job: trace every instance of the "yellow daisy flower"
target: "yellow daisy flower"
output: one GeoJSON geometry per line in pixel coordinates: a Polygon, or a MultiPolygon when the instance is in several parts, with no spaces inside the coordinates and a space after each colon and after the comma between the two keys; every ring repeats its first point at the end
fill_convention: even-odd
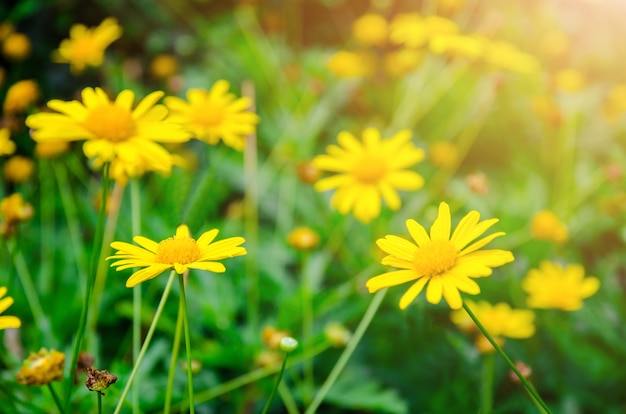
{"type": "Polygon", "coordinates": [[[198,269],[221,273],[226,270],[223,264],[215,261],[222,259],[244,255],[248,252],[240,245],[246,241],[241,237],[232,237],[212,243],[218,233],[217,228],[204,233],[196,240],[192,238],[186,225],[179,225],[174,236],[166,239],[158,243],[141,236],[135,236],[133,239],[140,247],[124,242],[111,242],[111,248],[118,250],[116,254],[107,258],[117,260],[110,265],[118,271],[130,268],[141,267],[145,268],[133,273],[126,283],[126,287],[133,287],[138,284],[156,277],[168,269],[174,269],[179,275],[190,269],[198,269]]]}
{"type": "Polygon", "coordinates": [[[388,34],[388,24],[386,18],[376,13],[369,13],[361,16],[352,24],[352,33],[357,42],[366,46],[383,46],[386,42],[388,34]]]}
{"type": "MultiPolygon", "coordinates": [[[[477,318],[483,325],[487,331],[499,345],[504,345],[504,338],[523,339],[531,337],[535,332],[535,327],[534,323],[535,315],[532,310],[526,310],[512,309],[507,303],[500,303],[492,305],[485,301],[474,302],[467,299],[466,304],[472,311],[477,318]]],[[[464,309],[451,311],[450,317],[453,323],[463,330],[477,335],[476,340],[476,347],[483,353],[495,351],[493,347],[480,331],[464,309]]]]}
{"type": "Polygon", "coordinates": [[[374,128],[368,128],[363,131],[363,141],[361,142],[350,133],[345,131],[338,134],[338,145],[327,146],[327,154],[316,156],[312,162],[314,167],[339,174],[317,181],[314,188],[319,192],[337,188],[330,204],[342,214],[346,214],[352,210],[356,218],[365,224],[380,214],[382,196],[389,207],[393,210],[400,209],[401,202],[396,190],[417,190],[423,186],[424,180],[419,174],[405,169],[424,159],[424,150],[415,147],[411,140],[411,131],[403,130],[387,139],[382,139],[380,131],[374,128]]]}
{"type": "Polygon", "coordinates": [[[245,147],[245,135],[254,133],[256,125],[259,121],[258,115],[250,111],[252,103],[248,97],[237,98],[234,94],[228,93],[230,85],[226,80],[220,80],[213,85],[210,90],[200,89],[189,89],[186,95],[187,101],[177,97],[165,97],[165,103],[171,112],[170,119],[185,125],[194,137],[213,145],[217,145],[220,139],[228,146],[240,151],[245,147]]]}
{"type": "Polygon", "coordinates": [[[132,107],[136,95],[130,90],[123,90],[112,102],[101,88],[85,88],[82,92],[82,102],[53,100],[48,103],[48,107],[60,113],[40,113],[29,116],[26,120],[26,125],[33,129],[32,136],[36,142],[57,141],[71,141],[86,140],[82,150],[88,158],[94,158],[97,164],[116,160],[122,162],[126,161],[130,166],[144,162],[152,170],[169,172],[173,164],[169,152],[156,142],[175,143],[187,141],[190,137],[181,125],[167,119],[167,109],[162,105],[155,104],[165,94],[160,91],[153,92],[141,101],[133,111],[132,107]]]}
{"type": "Polygon", "coordinates": [[[565,225],[554,212],[547,210],[542,210],[533,216],[531,223],[531,234],[534,239],[554,241],[559,243],[563,243],[567,241],[569,235],[567,227],[565,225]]]}
{"type": "Polygon", "coordinates": [[[340,78],[358,78],[370,76],[375,72],[377,63],[374,55],[367,52],[354,52],[345,50],[341,50],[330,56],[326,64],[328,70],[336,76],[340,78]]]}
{"type": "Polygon", "coordinates": [[[9,87],[3,105],[3,109],[5,113],[10,114],[22,113],[29,109],[30,106],[37,102],[40,96],[40,91],[37,83],[33,80],[21,80],[9,87]]]}
{"type": "Polygon", "coordinates": [[[10,128],[0,128],[0,156],[11,155],[15,152],[16,148],[16,144],[10,138],[10,128]]]}
{"type": "Polygon", "coordinates": [[[417,296],[428,282],[426,298],[429,303],[438,304],[443,296],[452,309],[462,308],[462,299],[459,291],[475,295],[481,292],[479,286],[472,278],[485,277],[492,274],[492,268],[514,261],[511,251],[499,250],[479,250],[494,239],[506,233],[502,232],[494,233],[470,244],[499,220],[490,219],[479,222],[480,214],[476,211],[469,212],[460,222],[450,237],[451,225],[450,208],[444,201],[439,205],[438,216],[430,230],[430,236],[420,224],[411,219],[406,221],[407,228],[415,243],[392,234],[377,240],[377,244],[387,255],[382,260],[382,264],[402,269],[382,274],[369,279],[366,284],[370,293],[392,286],[415,281],[402,297],[399,304],[401,309],[405,309],[417,296]]]}
{"type": "MultiPolygon", "coordinates": [[[[11,328],[18,328],[21,326],[21,322],[19,318],[14,316],[0,316],[0,330],[11,328]]],[[[8,296],[4,297],[7,292],[7,287],[0,287],[0,315],[10,307],[14,302],[13,298],[8,296]]]]}
{"type": "Polygon", "coordinates": [[[65,360],[65,354],[57,351],[53,349],[49,351],[47,348],[42,348],[38,353],[31,353],[29,357],[24,362],[16,378],[18,383],[26,385],[45,385],[49,384],[53,381],[61,381],[63,376],[63,372],[65,360]]]}
{"type": "Polygon", "coordinates": [[[80,73],[88,66],[97,67],[101,66],[104,60],[104,54],[107,47],[116,40],[120,38],[122,34],[122,28],[117,23],[116,19],[111,17],[106,19],[98,26],[94,28],[88,28],[82,24],[74,24],[70,29],[70,37],[62,41],[59,48],[53,52],[53,61],[60,63],[69,63],[71,71],[75,73],[80,73]]]}
{"type": "Polygon", "coordinates": [[[552,309],[560,309],[566,311],[574,311],[582,308],[583,300],[595,294],[600,286],[600,281],[595,277],[585,277],[584,267],[580,265],[569,265],[565,268],[548,261],[544,261],[540,263],[539,269],[531,269],[523,280],[521,286],[528,293],[527,304],[530,308],[552,309]]]}
{"type": "Polygon", "coordinates": [[[20,33],[11,33],[3,40],[2,45],[2,52],[4,56],[11,60],[17,61],[21,61],[27,58],[31,53],[32,49],[32,45],[29,37],[24,34],[20,33]]]}

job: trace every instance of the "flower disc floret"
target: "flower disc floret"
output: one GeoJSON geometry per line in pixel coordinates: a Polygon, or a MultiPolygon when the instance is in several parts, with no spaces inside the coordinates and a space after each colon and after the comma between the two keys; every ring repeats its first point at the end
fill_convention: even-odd
{"type": "Polygon", "coordinates": [[[414,282],[402,297],[399,304],[401,309],[405,309],[427,285],[426,298],[429,303],[438,304],[443,296],[452,309],[460,309],[463,303],[460,292],[476,295],[480,292],[480,286],[472,279],[492,275],[492,268],[514,261],[512,253],[504,250],[480,250],[495,238],[504,235],[503,231],[495,233],[474,241],[499,220],[493,219],[481,221],[478,211],[471,211],[459,223],[451,235],[451,218],[449,206],[443,202],[439,205],[438,215],[430,230],[430,235],[416,220],[407,220],[406,225],[413,242],[392,234],[377,240],[377,244],[387,255],[382,260],[382,264],[392,266],[402,270],[391,271],[371,278],[365,283],[370,293],[389,287],[409,282],[414,282]]]}
{"type": "Polygon", "coordinates": [[[139,246],[123,242],[112,242],[110,246],[118,251],[114,255],[107,258],[107,260],[115,259],[111,266],[116,267],[118,271],[130,268],[144,268],[132,274],[126,283],[126,287],[131,287],[157,276],[169,269],[175,270],[179,275],[190,269],[198,269],[221,273],[226,270],[223,264],[216,261],[222,259],[239,256],[246,254],[246,249],[240,246],[246,241],[241,237],[233,237],[213,242],[219,232],[216,228],[202,234],[197,240],[191,237],[187,225],[179,225],[175,235],[158,243],[141,236],[135,236],[133,239],[139,246]]]}

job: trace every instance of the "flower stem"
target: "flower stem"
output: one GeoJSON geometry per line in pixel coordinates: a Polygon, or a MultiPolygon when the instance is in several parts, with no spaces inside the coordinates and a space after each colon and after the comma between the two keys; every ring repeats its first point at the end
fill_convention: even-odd
{"type": "Polygon", "coordinates": [[[537,403],[549,414],[550,410],[534,388],[520,372],[512,361],[492,337],[477,318],[466,303],[463,303],[463,307],[470,317],[488,340],[507,363],[511,369],[518,377],[523,385],[534,400],[537,403]]]}
{"type": "Polygon", "coordinates": [[[62,414],[65,412],[62,405],[60,400],[51,383],[48,383],[47,385],[58,409],[60,410],[58,411],[62,414]]]}
{"type": "Polygon", "coordinates": [[[195,410],[194,405],[193,380],[192,369],[191,346],[190,345],[190,333],[187,309],[186,300],[184,276],[179,274],[180,298],[180,308],[182,308],[183,314],[183,321],[185,337],[185,341],[187,361],[188,391],[189,389],[189,405],[190,413],[194,414],[195,410]]]}
{"type": "Polygon", "coordinates": [[[492,412],[493,404],[493,386],[495,355],[491,352],[483,355],[482,362],[482,374],[481,397],[481,414],[488,414],[492,412]]]}
{"type": "Polygon", "coordinates": [[[65,411],[68,411],[73,387],[75,369],[85,333],[90,302],[97,271],[102,240],[103,236],[109,183],[109,163],[105,163],[103,168],[102,183],[101,200],[92,249],[86,289],[80,317],[78,330],[72,355],[72,358],[65,387],[65,411]]]}
{"type": "MultiPolygon", "coordinates": [[[[310,257],[308,252],[305,252],[302,262],[302,269],[303,269],[301,281],[302,297],[302,341],[307,347],[313,336],[313,320],[312,285],[311,276],[308,263],[310,257]]],[[[313,360],[311,359],[304,362],[304,395],[303,397],[306,403],[310,403],[312,394],[314,387],[314,371],[313,360]]]]}
{"type": "Polygon", "coordinates": [[[360,341],[378,309],[388,289],[384,289],[375,294],[366,311],[354,334],[351,338],[342,354],[331,371],[328,377],[305,412],[305,414],[311,414],[315,413],[329,391],[334,384],[340,374],[360,341]]]}
{"type": "Polygon", "coordinates": [[[282,379],[285,369],[287,361],[289,354],[288,352],[285,352],[283,362],[279,373],[276,379],[276,381],[272,391],[268,399],[262,412],[262,414],[266,414],[270,406],[276,392],[282,379]]]}
{"type": "Polygon", "coordinates": [[[171,409],[171,401],[174,379],[180,344],[180,339],[182,335],[183,321],[183,310],[182,303],[179,303],[179,309],[177,319],[170,363],[164,406],[164,414],[169,414],[171,409]]]}
{"type": "Polygon", "coordinates": [[[98,414],[102,414],[102,394],[99,392],[97,392],[98,408],[98,414]]]}
{"type": "MultiPolygon", "coordinates": [[[[133,356],[133,361],[136,365],[141,345],[141,315],[142,289],[141,284],[133,287],[133,309],[132,332],[133,356]]],[[[130,183],[131,219],[132,232],[134,236],[141,234],[141,218],[139,181],[133,178],[130,183]]],[[[139,403],[140,389],[136,388],[131,395],[132,410],[133,414],[140,414],[139,403]]]]}
{"type": "Polygon", "coordinates": [[[113,414],[118,414],[121,410],[122,406],[134,379],[153,336],[156,326],[164,307],[176,274],[175,271],[171,271],[169,279],[164,290],[163,294],[156,311],[139,354],[132,371],[113,414]]]}

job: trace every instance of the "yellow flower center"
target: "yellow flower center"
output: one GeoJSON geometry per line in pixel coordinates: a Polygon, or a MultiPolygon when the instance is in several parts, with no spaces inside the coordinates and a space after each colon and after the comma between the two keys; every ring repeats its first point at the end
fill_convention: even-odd
{"type": "Polygon", "coordinates": [[[415,269],[418,274],[426,276],[433,276],[441,274],[449,270],[456,264],[456,260],[458,256],[458,252],[452,243],[448,240],[434,240],[429,243],[419,248],[415,253],[414,260],[415,269]]]}
{"type": "Polygon", "coordinates": [[[200,257],[201,252],[195,240],[190,237],[171,237],[160,242],[158,245],[156,253],[156,262],[167,264],[172,264],[176,263],[181,264],[188,264],[197,261],[200,257]]]}
{"type": "Polygon", "coordinates": [[[370,184],[378,182],[379,180],[383,178],[387,171],[387,165],[384,160],[383,160],[378,157],[370,155],[366,155],[357,162],[353,169],[353,174],[357,179],[359,181],[365,184],[370,184]]]}
{"type": "Polygon", "coordinates": [[[86,36],[76,39],[74,39],[73,44],[72,55],[72,59],[78,62],[87,62],[97,51],[96,45],[94,44],[93,39],[91,35],[84,35],[86,36]]]}
{"type": "Polygon", "coordinates": [[[212,127],[220,125],[223,121],[225,117],[225,112],[223,108],[208,103],[201,106],[194,108],[192,111],[191,117],[192,123],[198,124],[205,127],[212,127]]]}
{"type": "Polygon", "coordinates": [[[120,107],[113,104],[105,104],[91,110],[84,122],[84,127],[91,132],[98,138],[105,139],[115,142],[123,141],[130,138],[135,132],[136,124],[129,110],[120,107]]]}

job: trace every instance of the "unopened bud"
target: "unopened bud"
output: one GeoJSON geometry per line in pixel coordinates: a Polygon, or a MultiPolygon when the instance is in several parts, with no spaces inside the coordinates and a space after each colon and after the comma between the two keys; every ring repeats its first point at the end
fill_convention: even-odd
{"type": "Polygon", "coordinates": [[[281,339],[280,345],[280,349],[284,352],[286,353],[290,353],[294,351],[298,346],[298,341],[295,339],[291,337],[286,337],[281,339]]]}

